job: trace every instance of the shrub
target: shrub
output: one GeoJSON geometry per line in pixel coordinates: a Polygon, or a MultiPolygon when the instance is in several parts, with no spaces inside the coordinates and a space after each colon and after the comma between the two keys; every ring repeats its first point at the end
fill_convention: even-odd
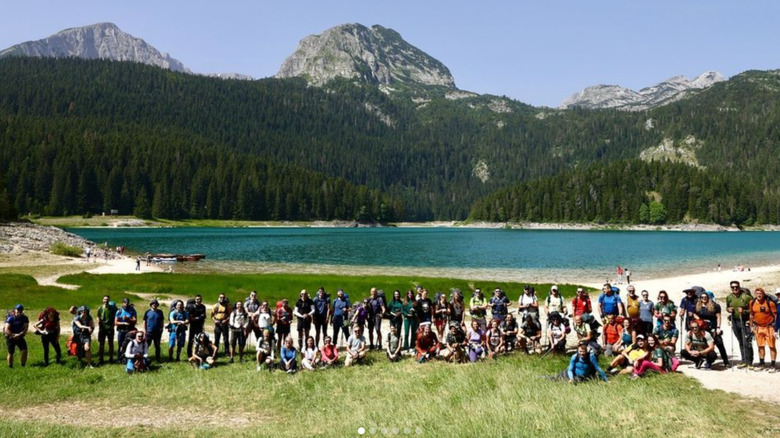
{"type": "Polygon", "coordinates": [[[62,242],[57,242],[52,244],[50,248],[50,252],[56,255],[66,256],[71,257],[80,257],[83,251],[80,247],[76,246],[71,246],[66,244],[62,242]]]}

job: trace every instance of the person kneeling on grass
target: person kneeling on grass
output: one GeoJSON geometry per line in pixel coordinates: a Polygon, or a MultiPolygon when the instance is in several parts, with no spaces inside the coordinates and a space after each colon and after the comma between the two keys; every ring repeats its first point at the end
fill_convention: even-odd
{"type": "Polygon", "coordinates": [[[483,354],[485,350],[485,337],[480,329],[479,322],[473,319],[471,329],[467,334],[469,361],[472,362],[476,362],[483,354]]]}
{"type": "Polygon", "coordinates": [[[363,328],[356,324],[354,327],[352,335],[347,339],[347,353],[345,361],[345,366],[348,367],[354,363],[361,362],[366,358],[366,340],[363,334],[363,328]]]}
{"type": "Polygon", "coordinates": [[[449,328],[449,332],[446,337],[445,348],[441,349],[439,355],[448,362],[452,362],[455,361],[461,363],[465,361],[465,355],[464,348],[466,344],[465,336],[461,330],[459,324],[455,323],[456,324],[450,324],[449,328]]]}
{"type": "Polygon", "coordinates": [[[502,333],[499,327],[500,320],[494,319],[490,323],[490,327],[486,333],[487,343],[488,357],[497,360],[497,355],[504,351],[504,342],[502,333]]]}
{"type": "Polygon", "coordinates": [[[275,357],[274,352],[274,339],[269,329],[264,329],[262,334],[258,339],[256,343],[256,349],[257,371],[260,371],[263,364],[265,364],[270,372],[273,370],[275,357]]]}
{"type": "Polygon", "coordinates": [[[675,371],[679,362],[677,358],[670,358],[665,349],[659,343],[656,335],[649,335],[647,339],[647,344],[651,354],[650,359],[639,359],[634,363],[632,379],[637,379],[649,371],[653,371],[664,374],[670,371],[675,371]]]}
{"type": "Polygon", "coordinates": [[[638,335],[636,343],[629,346],[622,351],[619,355],[614,358],[610,364],[610,374],[615,374],[621,371],[620,367],[626,367],[622,372],[626,373],[633,371],[633,367],[637,361],[650,359],[651,352],[648,348],[644,335],[638,335]]]}
{"type": "Polygon", "coordinates": [[[306,344],[302,352],[302,367],[307,370],[314,371],[318,365],[320,361],[319,356],[319,351],[316,346],[314,337],[308,336],[306,340],[306,344]]]}
{"type": "Polygon", "coordinates": [[[570,383],[574,384],[595,378],[598,375],[603,381],[608,383],[608,379],[606,375],[599,365],[598,361],[595,355],[588,352],[588,346],[584,343],[580,343],[577,348],[577,352],[571,357],[568,368],[551,379],[560,380],[566,379],[570,383]]]}
{"type": "Polygon", "coordinates": [[[440,349],[440,345],[438,339],[435,334],[431,329],[431,324],[430,323],[423,325],[423,332],[418,336],[416,349],[417,353],[416,359],[420,363],[430,360],[436,357],[440,349]]]}
{"type": "Polygon", "coordinates": [[[566,327],[559,312],[554,312],[550,314],[550,321],[548,329],[549,347],[549,351],[565,354],[566,350],[566,327]]]}
{"type": "Polygon", "coordinates": [[[680,355],[684,358],[693,361],[696,368],[700,368],[703,362],[705,371],[711,369],[712,363],[716,360],[717,356],[715,352],[715,347],[714,340],[710,334],[700,329],[698,321],[695,320],[691,322],[690,330],[685,334],[684,343],[684,347],[680,355]]]}
{"type": "Polygon", "coordinates": [[[214,362],[217,351],[216,346],[211,341],[206,333],[201,332],[196,335],[194,340],[193,355],[189,360],[192,365],[204,370],[208,369],[215,364],[214,362]]]}
{"type": "Polygon", "coordinates": [[[335,345],[333,344],[331,336],[325,336],[324,341],[324,345],[320,348],[321,360],[323,365],[322,366],[323,369],[337,364],[338,360],[338,351],[335,345]]]}
{"type": "Polygon", "coordinates": [[[525,322],[521,325],[520,329],[522,334],[519,341],[519,346],[524,350],[526,354],[531,354],[535,352],[541,355],[541,349],[540,342],[542,334],[541,326],[537,320],[531,315],[527,315],[525,318],[525,322]]]}
{"type": "Polygon", "coordinates": [[[289,336],[284,339],[284,345],[280,351],[280,368],[284,371],[290,374],[297,372],[297,351],[294,345],[293,338],[289,336]]]}
{"type": "Polygon", "coordinates": [[[134,373],[145,372],[148,368],[149,364],[148,351],[148,345],[143,331],[137,331],[135,338],[129,343],[123,357],[127,358],[126,370],[128,374],[134,373]]]}
{"type": "Polygon", "coordinates": [[[514,351],[517,345],[517,337],[519,330],[519,326],[511,313],[506,316],[505,322],[504,320],[501,325],[501,329],[503,333],[504,343],[504,349],[506,354],[514,351]]]}
{"type": "Polygon", "coordinates": [[[402,346],[398,331],[397,325],[391,325],[388,333],[386,339],[385,347],[387,356],[392,363],[401,359],[401,348],[402,346]]]}

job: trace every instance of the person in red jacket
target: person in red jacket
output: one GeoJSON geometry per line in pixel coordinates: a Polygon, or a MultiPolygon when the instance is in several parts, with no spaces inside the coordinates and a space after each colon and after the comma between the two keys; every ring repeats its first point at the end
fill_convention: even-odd
{"type": "Polygon", "coordinates": [[[588,295],[582,287],[578,287],[575,298],[572,301],[572,310],[575,317],[580,316],[587,313],[588,314],[592,313],[592,307],[590,299],[588,295]]]}
{"type": "Polygon", "coordinates": [[[431,359],[437,356],[439,352],[440,344],[436,335],[432,332],[430,324],[424,325],[423,332],[418,336],[416,349],[418,362],[421,363],[431,359]]]}

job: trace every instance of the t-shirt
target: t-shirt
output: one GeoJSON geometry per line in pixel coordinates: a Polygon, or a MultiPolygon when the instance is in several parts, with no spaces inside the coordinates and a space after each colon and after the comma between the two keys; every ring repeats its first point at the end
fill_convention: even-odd
{"type": "Polygon", "coordinates": [[[244,304],[244,308],[250,313],[256,313],[259,308],[260,308],[261,304],[259,301],[255,300],[247,299],[244,304]]]}
{"type": "Polygon", "coordinates": [[[391,318],[395,318],[392,315],[393,314],[403,313],[403,304],[401,301],[397,300],[391,300],[387,307],[388,312],[391,313],[391,318]]]}
{"type": "Polygon", "coordinates": [[[283,306],[275,310],[277,327],[285,327],[289,326],[292,319],[292,314],[289,309],[283,306]]]}
{"type": "Polygon", "coordinates": [[[23,330],[25,324],[29,324],[29,318],[24,314],[19,315],[12,315],[8,316],[5,322],[9,326],[9,330],[14,334],[21,333],[23,330]]]}
{"type": "Polygon", "coordinates": [[[297,357],[296,356],[297,351],[296,351],[295,347],[289,347],[289,348],[285,346],[281,348],[280,355],[281,359],[288,362],[293,360],[297,357]]]}
{"type": "MultiPolygon", "coordinates": [[[[520,296],[519,300],[519,306],[521,307],[530,306],[538,301],[536,295],[529,295],[524,293],[524,294],[520,296]]],[[[538,307],[529,307],[523,311],[525,313],[538,314],[538,307]]]]}
{"type": "Polygon", "coordinates": [[[500,343],[502,338],[502,334],[500,330],[501,329],[489,329],[487,335],[488,341],[490,345],[494,348],[498,347],[500,343]]]}
{"type": "Polygon", "coordinates": [[[339,299],[338,297],[333,300],[333,316],[346,316],[345,312],[347,308],[351,307],[351,304],[348,298],[339,299]]]}
{"type": "Polygon", "coordinates": [[[655,362],[659,359],[663,360],[662,361],[662,367],[666,370],[670,370],[671,366],[669,356],[663,348],[660,347],[653,350],[652,361],[655,362]]]}
{"type": "Polygon", "coordinates": [[[260,328],[266,328],[271,326],[272,316],[269,312],[262,312],[258,314],[257,325],[260,328]]]}
{"type": "Polygon", "coordinates": [[[555,324],[551,324],[549,329],[549,333],[552,338],[553,342],[557,342],[565,338],[566,335],[564,323],[560,323],[556,325],[555,324]]]}
{"type": "Polygon", "coordinates": [[[196,304],[192,307],[192,311],[190,314],[190,327],[194,328],[197,331],[202,328],[205,322],[206,312],[205,305],[201,304],[196,304]]]}
{"type": "Polygon", "coordinates": [[[483,335],[479,329],[475,330],[470,330],[468,333],[468,337],[469,343],[476,344],[481,344],[482,339],[483,335]]]}
{"type": "Polygon", "coordinates": [[[619,304],[623,304],[620,298],[616,293],[609,295],[602,293],[599,297],[598,301],[601,305],[603,315],[617,315],[619,310],[619,304]]]}
{"type": "Polygon", "coordinates": [[[612,324],[608,324],[604,326],[604,333],[606,337],[606,342],[609,344],[614,344],[621,340],[622,335],[624,330],[622,325],[616,323],[612,324]]]}
{"type": "Polygon", "coordinates": [[[315,315],[318,317],[323,317],[327,315],[329,302],[328,298],[324,296],[319,298],[319,295],[312,300],[314,304],[315,308],[315,315]]]}
{"type": "Polygon", "coordinates": [[[348,349],[354,353],[356,353],[366,344],[366,340],[364,336],[357,336],[353,334],[347,339],[348,349]]]}
{"type": "Polygon", "coordinates": [[[626,298],[626,311],[629,318],[638,318],[640,311],[640,304],[639,306],[640,298],[637,296],[632,298],[629,294],[626,298]]]}
{"type": "Polygon", "coordinates": [[[389,348],[390,352],[395,352],[399,345],[400,339],[397,335],[395,335],[391,332],[389,332],[386,337],[387,345],[389,348]]]}
{"type": "Polygon", "coordinates": [[[475,308],[481,306],[486,306],[487,302],[484,297],[478,298],[475,296],[473,296],[470,301],[470,313],[472,317],[477,318],[484,318],[486,315],[486,310],[480,309],[475,308]]]}
{"type": "Polygon", "coordinates": [[[589,298],[585,298],[575,297],[572,301],[572,305],[573,311],[575,316],[579,316],[583,314],[592,312],[591,302],[589,298]]]}
{"type": "Polygon", "coordinates": [[[661,315],[670,315],[673,311],[677,310],[675,305],[672,301],[668,301],[665,303],[659,301],[655,305],[655,310],[661,313],[661,315]]]}
{"type": "Polygon", "coordinates": [[[757,300],[753,300],[750,307],[751,312],[753,316],[753,320],[757,326],[764,327],[771,326],[774,322],[777,312],[777,308],[775,303],[765,298],[764,297],[763,303],[757,300]]]}
{"type": "Polygon", "coordinates": [[[114,322],[116,314],[118,309],[114,306],[103,305],[97,309],[97,315],[100,319],[100,328],[105,329],[112,329],[114,326],[114,322]]]}
{"type": "Polygon", "coordinates": [[[263,336],[257,339],[256,346],[257,351],[263,351],[267,353],[273,354],[274,348],[273,349],[274,343],[273,337],[266,341],[263,336]]]}
{"type": "Polygon", "coordinates": [[[74,336],[78,336],[81,334],[81,330],[76,324],[77,320],[83,327],[90,327],[92,323],[93,319],[90,314],[85,314],[81,315],[77,315],[74,319],[72,325],[72,329],[74,336]]]}
{"type": "Polygon", "coordinates": [[[654,303],[649,300],[647,301],[639,301],[639,314],[640,320],[644,322],[648,322],[652,323],[654,316],[654,303]]]}
{"type": "Polygon", "coordinates": [[[513,337],[517,335],[518,327],[517,321],[513,320],[512,321],[511,323],[510,323],[506,321],[502,322],[501,326],[500,326],[506,337],[507,336],[513,337]],[[508,332],[516,332],[514,333],[506,333],[508,332]]]}
{"type": "Polygon", "coordinates": [[[248,313],[244,311],[240,313],[234,310],[230,315],[229,320],[229,326],[234,329],[243,329],[247,327],[248,323],[248,313]]]}
{"type": "Polygon", "coordinates": [[[212,312],[213,318],[216,321],[223,322],[228,318],[230,313],[229,306],[217,303],[214,307],[212,312]]]}
{"type": "Polygon", "coordinates": [[[417,301],[418,315],[420,319],[420,322],[431,322],[431,310],[433,305],[431,300],[428,298],[423,298],[417,301]]]}
{"type": "Polygon", "coordinates": [[[587,324],[583,323],[579,326],[575,324],[573,327],[575,332],[578,336],[579,339],[587,339],[590,335],[591,331],[592,331],[590,326],[587,324]]]}
{"type": "MultiPolygon", "coordinates": [[[[175,310],[170,313],[169,318],[170,322],[177,321],[184,321],[188,319],[189,315],[185,310],[179,311],[175,310]]],[[[175,329],[176,333],[182,333],[187,330],[187,326],[184,324],[176,324],[175,329]]]]}
{"type": "Polygon", "coordinates": [[[386,307],[385,304],[385,299],[381,296],[376,296],[378,297],[373,297],[369,299],[368,308],[369,315],[381,315],[382,311],[382,307],[386,307]]]}
{"type": "MultiPolygon", "coordinates": [[[[119,322],[131,322],[132,320],[137,318],[137,313],[133,307],[129,307],[125,308],[123,307],[118,309],[115,316],[115,320],[119,322]]],[[[117,330],[121,330],[126,331],[132,330],[135,326],[135,324],[131,324],[129,325],[123,325],[117,326],[117,330]]]]}
{"type": "Polygon", "coordinates": [[[711,329],[717,329],[717,315],[721,313],[721,308],[719,304],[713,302],[714,312],[709,311],[706,307],[702,306],[696,313],[704,320],[708,321],[711,329]]]}
{"type": "Polygon", "coordinates": [[[555,312],[562,313],[562,311],[564,304],[563,298],[559,295],[556,297],[551,295],[546,298],[549,313],[555,312]]]}
{"type": "Polygon", "coordinates": [[[332,360],[336,360],[338,357],[338,353],[337,348],[333,345],[325,345],[320,348],[320,350],[322,357],[332,361],[332,360]]]}
{"type": "Polygon", "coordinates": [[[164,316],[163,312],[159,309],[154,310],[152,309],[147,309],[144,315],[143,319],[146,323],[146,330],[149,332],[161,332],[163,328],[164,322],[164,316]]]}
{"type": "Polygon", "coordinates": [[[450,317],[451,321],[457,321],[459,322],[463,320],[464,308],[462,303],[453,302],[450,307],[451,313],[450,317]]]}
{"type": "Polygon", "coordinates": [[[742,320],[744,315],[746,321],[748,318],[750,301],[752,300],[752,296],[748,293],[742,291],[737,297],[733,294],[729,294],[726,298],[726,306],[733,308],[733,318],[737,320],[742,320]],[[738,311],[738,307],[743,309],[743,313],[741,315],[738,311]]]}
{"type": "Polygon", "coordinates": [[[691,332],[686,332],[684,341],[686,345],[689,343],[691,344],[691,349],[697,351],[701,351],[705,350],[708,346],[708,344],[714,342],[713,338],[709,333],[701,330],[699,335],[693,334],[693,337],[691,332]],[[701,335],[703,332],[703,336],[701,335]]]}
{"type": "Polygon", "coordinates": [[[521,329],[526,337],[531,337],[538,336],[540,331],[541,331],[541,327],[538,323],[534,322],[530,323],[530,324],[526,322],[522,324],[521,329]]]}
{"type": "MultiPolygon", "coordinates": [[[[300,315],[306,315],[311,312],[314,305],[313,301],[309,298],[304,300],[300,299],[296,302],[295,311],[300,315]]],[[[299,316],[298,319],[304,319],[299,316]]]]}
{"type": "Polygon", "coordinates": [[[664,341],[671,340],[679,337],[679,333],[677,329],[673,327],[668,330],[664,329],[662,325],[656,327],[653,332],[653,333],[659,340],[664,341]]]}
{"type": "Polygon", "coordinates": [[[634,363],[637,359],[645,357],[647,353],[644,349],[638,348],[640,347],[633,345],[629,345],[624,352],[628,357],[631,363],[634,363]]]}

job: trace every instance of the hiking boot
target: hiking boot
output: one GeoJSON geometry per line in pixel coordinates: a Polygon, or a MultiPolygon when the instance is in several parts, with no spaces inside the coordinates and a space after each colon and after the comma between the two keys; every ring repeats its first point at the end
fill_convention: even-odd
{"type": "Polygon", "coordinates": [[[766,365],[762,363],[761,363],[752,368],[754,369],[753,370],[757,372],[761,372],[766,370],[766,365]]]}
{"type": "Polygon", "coordinates": [[[708,362],[704,362],[702,370],[707,371],[711,370],[711,366],[708,362]]]}
{"type": "Polygon", "coordinates": [[[752,365],[747,365],[746,368],[749,371],[753,371],[757,368],[752,365]]]}
{"type": "Polygon", "coordinates": [[[262,368],[259,364],[256,368],[256,371],[259,372],[260,372],[262,368]]]}
{"type": "Polygon", "coordinates": [[[632,374],[631,378],[629,379],[633,380],[637,380],[641,377],[640,376],[636,374],[632,374]]]}
{"type": "Polygon", "coordinates": [[[775,367],[771,366],[769,367],[768,368],[768,373],[775,373],[777,372],[777,368],[775,367]]]}
{"type": "Polygon", "coordinates": [[[609,374],[615,375],[616,374],[620,372],[620,369],[616,367],[614,367],[609,370],[609,374]]]}
{"type": "Polygon", "coordinates": [[[742,369],[746,368],[747,364],[743,362],[738,365],[737,366],[738,369],[742,369]]]}

